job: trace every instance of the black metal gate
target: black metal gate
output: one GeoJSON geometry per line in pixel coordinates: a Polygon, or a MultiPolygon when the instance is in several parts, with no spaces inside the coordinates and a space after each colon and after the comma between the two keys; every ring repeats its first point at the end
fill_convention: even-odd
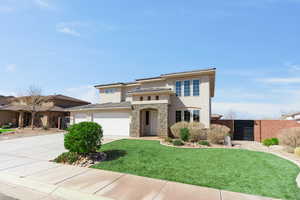
{"type": "Polygon", "coordinates": [[[233,139],[236,140],[244,140],[253,141],[254,139],[254,120],[234,120],[234,132],[233,139]]]}

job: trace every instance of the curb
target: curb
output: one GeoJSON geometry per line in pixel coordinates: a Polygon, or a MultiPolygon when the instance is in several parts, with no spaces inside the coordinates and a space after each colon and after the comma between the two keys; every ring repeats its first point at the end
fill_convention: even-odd
{"type": "Polygon", "coordinates": [[[54,185],[44,183],[35,181],[24,177],[9,175],[5,173],[1,172],[0,173],[0,180],[6,182],[16,185],[24,187],[53,196],[59,197],[68,200],[114,200],[109,198],[108,198],[84,193],[54,185]]]}

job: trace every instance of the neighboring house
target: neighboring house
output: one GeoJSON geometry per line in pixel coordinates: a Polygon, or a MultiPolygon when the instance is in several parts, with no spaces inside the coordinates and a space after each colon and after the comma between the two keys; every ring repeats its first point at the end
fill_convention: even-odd
{"type": "Polygon", "coordinates": [[[136,81],[128,83],[114,83],[94,86],[100,91],[100,99],[99,104],[92,104],[68,109],[71,113],[71,123],[78,123],[84,121],[93,121],[98,123],[102,126],[105,135],[114,135],[140,137],[141,136],[167,136],[170,126],[177,122],[181,121],[202,122],[207,128],[210,127],[211,103],[211,98],[214,97],[215,85],[215,68],[167,74],[163,74],[157,77],[138,79],[136,81]]]}
{"type": "Polygon", "coordinates": [[[16,118],[16,113],[13,113],[9,111],[1,110],[2,107],[10,103],[10,101],[15,97],[11,96],[4,96],[0,95],[0,129],[2,125],[10,123],[16,118]]]}
{"type": "MultiPolygon", "coordinates": [[[[80,106],[90,104],[89,102],[84,101],[74,98],[62,95],[51,95],[43,97],[43,101],[42,105],[36,107],[36,111],[37,111],[34,123],[35,127],[61,128],[65,118],[69,117],[69,112],[64,109],[76,106],[80,106]]],[[[17,97],[11,99],[9,104],[0,107],[0,112],[6,112],[5,119],[6,117],[5,123],[11,123],[15,126],[20,127],[26,127],[31,125],[31,113],[32,107],[26,104],[26,97],[17,97]]]]}
{"type": "Polygon", "coordinates": [[[292,113],[283,115],[282,116],[281,118],[287,120],[294,120],[299,122],[300,124],[300,112],[294,112],[296,113],[292,113]]]}

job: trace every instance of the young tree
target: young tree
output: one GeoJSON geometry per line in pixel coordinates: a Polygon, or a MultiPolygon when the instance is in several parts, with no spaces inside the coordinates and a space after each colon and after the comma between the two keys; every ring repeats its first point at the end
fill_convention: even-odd
{"type": "Polygon", "coordinates": [[[34,86],[30,86],[27,91],[27,93],[25,97],[24,98],[25,104],[29,106],[32,118],[31,123],[31,128],[34,129],[34,125],[35,117],[37,112],[37,108],[40,107],[45,100],[45,98],[46,97],[42,96],[42,89],[38,87],[34,86]]]}
{"type": "Polygon", "coordinates": [[[227,119],[233,120],[237,118],[237,114],[234,110],[230,109],[232,110],[227,110],[229,111],[225,114],[224,118],[227,119]]]}

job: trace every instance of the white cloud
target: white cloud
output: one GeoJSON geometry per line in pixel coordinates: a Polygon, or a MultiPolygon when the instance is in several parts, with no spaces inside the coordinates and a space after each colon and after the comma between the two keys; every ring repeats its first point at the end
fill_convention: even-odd
{"type": "Polygon", "coordinates": [[[267,83],[280,83],[287,84],[296,83],[300,83],[300,78],[296,77],[289,77],[285,78],[273,77],[275,78],[270,78],[260,79],[260,81],[267,83]]]}
{"type": "Polygon", "coordinates": [[[278,119],[281,115],[282,113],[287,112],[291,110],[300,110],[300,101],[299,103],[291,104],[282,104],[266,103],[244,102],[239,103],[233,102],[214,102],[212,105],[213,113],[224,114],[231,110],[237,113],[237,117],[241,119],[257,119],[272,118],[276,118],[278,119]]]}
{"type": "Polygon", "coordinates": [[[77,98],[87,101],[92,102],[90,103],[95,103],[99,102],[99,93],[97,89],[92,86],[78,86],[80,87],[72,88],[68,88],[64,90],[63,89],[63,94],[77,98]]]}
{"type": "Polygon", "coordinates": [[[75,23],[71,22],[73,23],[59,23],[56,27],[57,32],[63,33],[65,34],[74,36],[79,37],[81,34],[76,30],[74,29],[79,27],[81,26],[80,23],[75,23]]]}
{"type": "Polygon", "coordinates": [[[40,7],[43,8],[49,8],[50,6],[49,2],[46,0],[34,0],[34,3],[40,7]]]}
{"type": "Polygon", "coordinates": [[[16,70],[16,64],[8,64],[7,66],[6,64],[5,70],[8,72],[15,72],[16,70]]]}

